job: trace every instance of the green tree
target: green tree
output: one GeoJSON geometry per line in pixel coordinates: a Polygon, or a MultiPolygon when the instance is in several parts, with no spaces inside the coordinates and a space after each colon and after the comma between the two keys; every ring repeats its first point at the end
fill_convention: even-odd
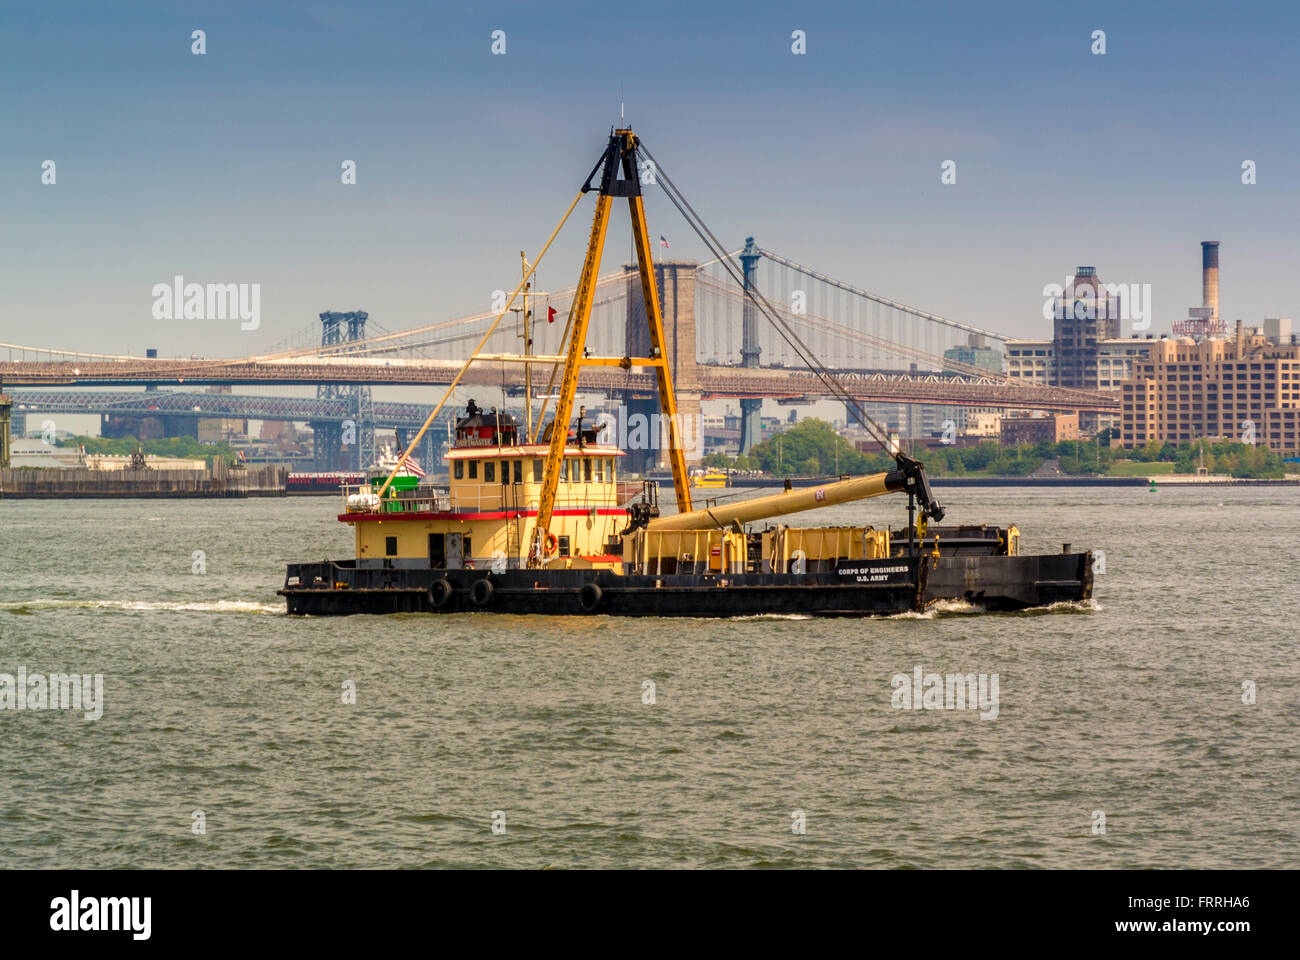
{"type": "Polygon", "coordinates": [[[839,474],[857,474],[871,472],[872,461],[841,436],[825,421],[811,418],[799,422],[787,431],[767,439],[753,448],[749,456],[766,472],[781,476],[814,476],[838,469],[839,474]]]}

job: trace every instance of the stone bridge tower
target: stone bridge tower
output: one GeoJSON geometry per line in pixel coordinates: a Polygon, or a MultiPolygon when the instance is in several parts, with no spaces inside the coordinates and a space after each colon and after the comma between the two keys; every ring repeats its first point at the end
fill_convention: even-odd
{"type": "MultiPolygon", "coordinates": [[[[688,463],[698,462],[703,456],[702,423],[700,413],[701,381],[696,349],[695,302],[695,276],[698,264],[692,261],[667,260],[654,264],[654,271],[660,297],[668,362],[674,384],[688,463]]],[[[631,356],[650,356],[649,333],[639,276],[635,265],[624,264],[627,306],[625,354],[631,356]]],[[[668,469],[661,432],[646,430],[650,449],[628,449],[622,470],[628,473],[645,473],[668,469]]],[[[660,406],[654,391],[624,391],[620,421],[640,415],[649,423],[659,423],[660,406]]],[[[629,442],[637,431],[629,429],[629,442]]]]}

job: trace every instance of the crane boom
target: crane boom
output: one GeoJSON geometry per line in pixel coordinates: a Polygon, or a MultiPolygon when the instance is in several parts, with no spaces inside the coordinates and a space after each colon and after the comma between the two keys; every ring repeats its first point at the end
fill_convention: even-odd
{"type": "Polygon", "coordinates": [[[647,529],[654,531],[678,531],[723,528],[817,508],[861,500],[896,492],[908,492],[920,504],[923,516],[939,520],[945,515],[943,509],[932,497],[924,471],[919,462],[905,457],[913,466],[905,465],[896,470],[842,480],[824,485],[796,490],[790,489],[776,494],[648,520],[647,529]]]}

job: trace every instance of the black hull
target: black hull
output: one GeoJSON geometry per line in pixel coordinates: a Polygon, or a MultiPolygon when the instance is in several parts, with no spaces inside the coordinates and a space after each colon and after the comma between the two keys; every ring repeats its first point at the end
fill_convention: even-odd
{"type": "Polygon", "coordinates": [[[358,568],[353,561],[290,564],[283,590],[290,615],[322,615],[477,612],[540,615],[594,615],[710,618],[791,614],[833,617],[857,617],[921,611],[937,600],[967,600],[989,610],[1012,610],[1090,598],[1092,585],[1090,553],[1021,557],[987,556],[898,558],[844,563],[836,570],[801,574],[672,575],[646,576],[587,570],[508,570],[501,572],[420,568],[358,568]]]}
{"type": "Polygon", "coordinates": [[[940,601],[966,601],[990,611],[1011,611],[1066,602],[1081,602],[1091,598],[1093,584],[1092,553],[1082,553],[1004,556],[956,555],[929,561],[924,595],[928,605],[940,601]]]}

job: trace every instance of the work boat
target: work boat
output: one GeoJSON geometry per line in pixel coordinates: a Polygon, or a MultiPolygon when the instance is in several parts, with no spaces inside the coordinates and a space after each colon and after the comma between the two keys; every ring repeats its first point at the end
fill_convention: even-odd
{"type": "MultiPolygon", "coordinates": [[[[569,316],[564,355],[531,356],[529,330],[522,357],[481,352],[536,268],[535,262],[387,478],[343,488],[343,512],[337,517],[355,533],[354,558],[289,565],[282,590],[290,614],[321,615],[400,612],[725,617],[782,614],[857,616],[919,612],[941,600],[965,600],[984,610],[1012,610],[1090,598],[1092,589],[1092,553],[1021,555],[1016,526],[940,526],[946,512],[934,497],[921,462],[898,451],[895,470],[743,499],[695,504],[683,449],[636,163],[644,148],[630,129],[613,130],[606,151],[537,258],[539,262],[584,193],[599,191],[588,250],[569,316]],[[620,449],[574,405],[580,370],[599,365],[652,369],[656,375],[677,509],[661,511],[657,484],[646,481],[629,500],[619,472],[620,449]],[[523,425],[508,411],[469,404],[455,422],[446,490],[426,486],[401,469],[474,361],[550,364],[563,378],[556,395],[546,397],[534,424],[529,376],[523,425]],[[628,199],[651,348],[647,357],[594,357],[585,344],[611,203],[616,196],[628,199]],[[891,494],[907,496],[907,526],[894,531],[864,525],[805,527],[780,522],[789,514],[891,494]],[[546,422],[546,404],[555,399],[554,415],[546,422]]],[[[788,329],[778,327],[836,398],[844,401],[863,425],[887,437],[788,329]]],[[[782,322],[757,292],[745,289],[754,307],[778,325],[782,322]]],[[[657,163],[658,180],[676,201],[676,190],[657,163]]]]}

